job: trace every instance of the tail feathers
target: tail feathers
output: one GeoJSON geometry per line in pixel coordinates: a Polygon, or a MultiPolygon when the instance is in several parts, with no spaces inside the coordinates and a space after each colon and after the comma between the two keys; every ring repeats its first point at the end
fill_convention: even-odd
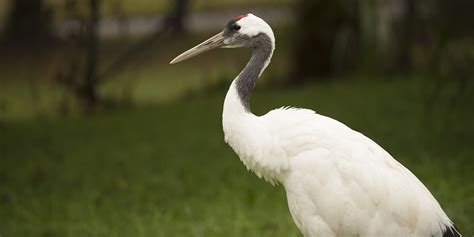
{"type": "Polygon", "coordinates": [[[443,237],[462,237],[462,236],[458,228],[453,224],[451,226],[447,226],[442,236],[443,237]]]}

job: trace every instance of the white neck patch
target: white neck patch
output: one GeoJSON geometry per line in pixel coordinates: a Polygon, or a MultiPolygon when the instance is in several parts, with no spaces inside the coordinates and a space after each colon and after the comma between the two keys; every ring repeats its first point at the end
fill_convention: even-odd
{"type": "Polygon", "coordinates": [[[273,32],[271,28],[265,21],[258,17],[250,13],[236,22],[242,28],[238,31],[242,34],[246,35],[250,37],[253,37],[261,33],[263,33],[267,34],[270,38],[273,44],[275,44],[275,38],[273,32]]]}

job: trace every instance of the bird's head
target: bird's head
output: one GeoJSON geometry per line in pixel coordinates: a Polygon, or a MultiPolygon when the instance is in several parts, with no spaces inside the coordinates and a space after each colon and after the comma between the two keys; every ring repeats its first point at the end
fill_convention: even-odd
{"type": "Polygon", "coordinates": [[[186,51],[178,56],[170,62],[172,64],[180,62],[212,49],[219,48],[231,48],[244,47],[257,48],[262,41],[261,38],[265,38],[264,42],[274,45],[275,40],[273,32],[268,24],[260,18],[250,13],[248,14],[240,15],[233,18],[226,26],[223,31],[208,39],[194,47],[186,51]]]}

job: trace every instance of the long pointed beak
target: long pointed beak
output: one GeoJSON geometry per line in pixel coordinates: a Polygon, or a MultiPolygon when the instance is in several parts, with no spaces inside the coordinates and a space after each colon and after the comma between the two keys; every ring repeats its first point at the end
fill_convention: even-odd
{"type": "Polygon", "coordinates": [[[196,46],[186,51],[175,58],[170,62],[170,64],[174,64],[185,60],[210,50],[216,48],[223,46],[225,37],[224,36],[224,32],[221,32],[208,39],[196,46]]]}

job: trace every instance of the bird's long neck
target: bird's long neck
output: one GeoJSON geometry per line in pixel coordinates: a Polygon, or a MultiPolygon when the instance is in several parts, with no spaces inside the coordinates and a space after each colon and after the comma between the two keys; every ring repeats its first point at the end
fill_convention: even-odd
{"type": "Polygon", "coordinates": [[[234,128],[238,128],[241,119],[244,117],[252,117],[249,103],[251,94],[255,86],[257,80],[270,62],[275,46],[274,37],[271,37],[266,34],[260,34],[254,38],[252,43],[253,47],[253,50],[251,58],[245,67],[237,77],[233,81],[228,91],[224,102],[223,115],[224,132],[227,134],[230,127],[234,128]]]}
{"type": "Polygon", "coordinates": [[[272,56],[274,48],[274,40],[265,34],[261,34],[255,37],[253,50],[251,58],[245,67],[233,81],[228,91],[224,102],[223,115],[223,119],[224,131],[227,135],[229,127],[237,127],[242,117],[251,116],[249,103],[251,94],[259,77],[268,65],[272,56]]]}
{"type": "Polygon", "coordinates": [[[223,127],[226,141],[238,155],[242,161],[248,168],[253,170],[259,177],[263,176],[268,180],[273,180],[273,178],[266,174],[270,173],[264,165],[259,162],[257,156],[262,137],[266,132],[264,128],[260,123],[259,118],[250,112],[249,102],[251,93],[255,86],[256,81],[268,65],[272,56],[274,48],[274,41],[269,37],[262,33],[254,44],[252,57],[240,74],[233,81],[225,98],[223,112],[223,127]]]}
{"type": "Polygon", "coordinates": [[[232,89],[236,89],[241,103],[245,110],[245,111],[250,112],[250,108],[249,103],[251,94],[255,86],[257,80],[263,72],[268,65],[271,59],[273,52],[274,48],[274,44],[270,38],[264,34],[260,34],[260,35],[256,37],[254,42],[255,44],[251,58],[245,67],[237,77],[234,81],[235,85],[234,84],[235,88],[229,88],[232,89]]]}
{"type": "Polygon", "coordinates": [[[233,81],[229,89],[225,98],[223,112],[223,125],[226,136],[226,141],[229,134],[236,134],[241,132],[240,126],[246,123],[243,121],[254,116],[250,110],[250,103],[249,103],[251,94],[259,77],[268,65],[272,55],[274,47],[270,40],[270,43],[258,47],[254,47],[251,58],[245,67],[233,81]]]}

